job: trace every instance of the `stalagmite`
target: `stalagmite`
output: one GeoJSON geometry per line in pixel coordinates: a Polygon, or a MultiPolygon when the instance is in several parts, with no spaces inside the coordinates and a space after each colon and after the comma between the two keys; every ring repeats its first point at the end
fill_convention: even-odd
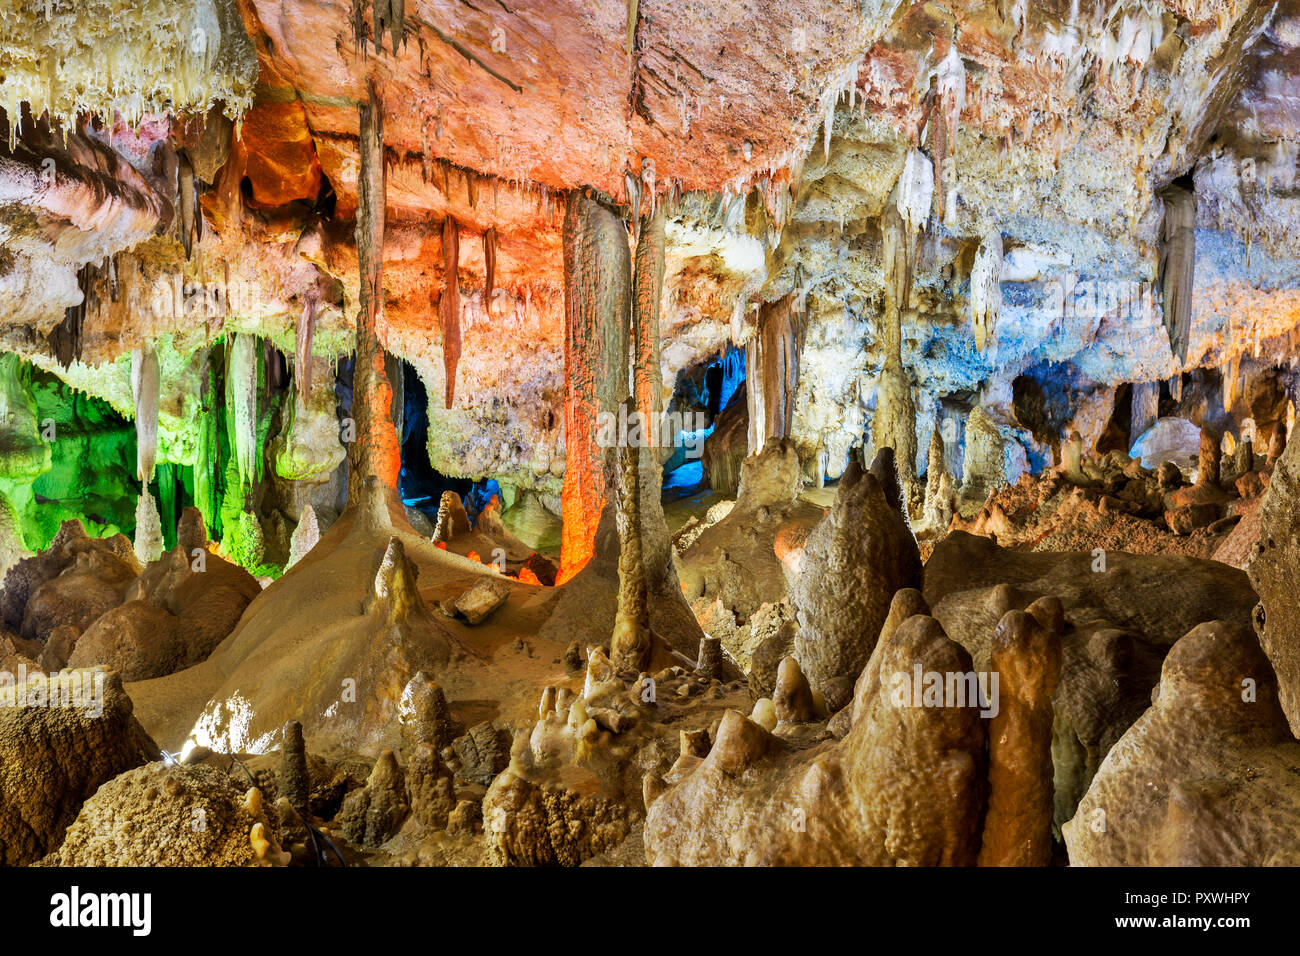
{"type": "Polygon", "coordinates": [[[389,489],[396,489],[400,470],[400,444],[391,417],[392,391],[386,374],[384,350],[378,338],[378,320],[383,311],[382,256],[384,241],[386,186],[384,156],[383,106],[371,81],[367,101],[360,106],[360,175],[358,183],[357,250],[361,276],[360,305],[356,328],[356,359],[354,373],[353,415],[356,426],[356,439],[349,451],[349,502],[359,501],[363,481],[372,474],[389,489]]]}
{"type": "Polygon", "coordinates": [[[632,307],[634,401],[653,445],[657,444],[662,406],[662,377],[660,357],[660,314],[665,264],[665,208],[661,204],[656,211],[642,220],[636,250],[632,307]]]}
{"type": "Polygon", "coordinates": [[[1200,447],[1196,482],[1200,485],[1218,485],[1220,478],[1221,452],[1221,436],[1208,425],[1203,425],[1201,430],[1200,447]]]}
{"type": "Polygon", "coordinates": [[[246,491],[256,482],[258,465],[258,443],[257,439],[258,421],[258,358],[259,342],[255,337],[245,334],[236,334],[230,349],[226,383],[228,403],[232,410],[234,451],[242,488],[246,491]]]}
{"type": "MultiPolygon", "coordinates": [[[[1001,619],[992,639],[990,673],[998,675],[996,710],[989,723],[989,796],[979,860],[980,866],[1046,866],[1051,864],[1054,802],[1052,748],[1053,709],[1052,696],[1061,677],[1062,653],[1059,635],[1047,629],[1025,612],[1012,610],[1001,619]]],[[[992,710],[994,689],[989,688],[989,705],[992,710]]]]}
{"type": "Polygon", "coordinates": [[[160,518],[154,498],[146,488],[139,496],[135,515],[136,525],[135,529],[134,550],[137,559],[143,568],[163,555],[164,545],[160,518]]]}
{"type": "Polygon", "coordinates": [[[160,374],[159,363],[155,350],[136,350],[132,352],[131,372],[137,446],[137,480],[146,486],[153,480],[157,450],[160,374]]]}
{"type": "Polygon", "coordinates": [[[560,582],[570,579],[592,556],[598,519],[608,497],[605,475],[606,450],[597,444],[600,413],[614,414],[627,392],[631,269],[626,230],[616,214],[576,189],[570,194],[563,227],[566,331],[565,350],[565,470],[561,500],[563,517],[560,582]]]}
{"type": "MultiPolygon", "coordinates": [[[[631,441],[621,444],[618,450],[618,497],[616,514],[620,548],[618,567],[619,580],[617,609],[610,647],[610,658],[616,668],[622,671],[639,672],[649,664],[652,640],[649,624],[648,595],[641,534],[640,460],[643,448],[631,441]]],[[[630,399],[623,405],[629,415],[635,408],[630,399]]]]}
{"type": "Polygon", "coordinates": [[[1288,427],[1285,421],[1276,422],[1270,438],[1266,459],[1266,464],[1271,467],[1281,458],[1286,448],[1288,437],[1288,427]]]}
{"type": "Polygon", "coordinates": [[[950,524],[954,510],[955,482],[946,465],[945,445],[942,437],[943,425],[941,418],[936,416],[928,454],[923,517],[925,526],[932,532],[942,532],[950,524]]]}
{"type": "Polygon", "coordinates": [[[285,723],[282,733],[280,777],[279,781],[281,793],[294,809],[305,816],[309,813],[309,804],[311,785],[307,762],[305,745],[301,723],[295,719],[285,723]]]}
{"type": "Polygon", "coordinates": [[[295,565],[318,543],[320,535],[318,520],[314,509],[310,503],[304,506],[299,522],[290,538],[290,552],[286,570],[295,565]]]}
{"type": "Polygon", "coordinates": [[[1161,195],[1164,202],[1164,216],[1161,227],[1159,275],[1163,298],[1163,316],[1173,354],[1180,363],[1185,363],[1187,359],[1193,308],[1193,287],[1196,247],[1195,223],[1196,217],[1196,197],[1194,192],[1177,186],[1169,186],[1161,195]]]}
{"type": "Polygon", "coordinates": [[[970,277],[970,291],[969,296],[971,321],[977,349],[982,352],[993,333],[1002,306],[1001,277],[1003,262],[1003,248],[1001,232],[995,228],[983,240],[976,254],[970,277]]]}
{"type": "Polygon", "coordinates": [[[456,376],[462,348],[462,336],[458,279],[459,247],[459,226],[449,214],[444,220],[442,232],[442,242],[445,289],[440,301],[439,310],[442,329],[445,376],[445,403],[447,408],[452,408],[454,399],[456,376]]]}
{"type": "Polygon", "coordinates": [[[749,411],[749,455],[757,454],[762,451],[769,439],[786,437],[791,433],[798,380],[801,331],[799,318],[793,312],[791,295],[766,304],[760,307],[757,333],[745,351],[747,388],[746,395],[749,411]]]}
{"type": "Polygon", "coordinates": [[[709,679],[716,679],[721,675],[722,656],[721,639],[706,633],[700,642],[695,672],[699,676],[709,679]]]}

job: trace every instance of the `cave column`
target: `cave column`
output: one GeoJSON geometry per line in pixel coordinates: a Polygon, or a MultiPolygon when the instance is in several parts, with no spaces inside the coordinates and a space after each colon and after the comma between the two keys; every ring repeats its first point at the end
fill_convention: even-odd
{"type": "Polygon", "coordinates": [[[663,408],[660,338],[661,299],[665,268],[665,205],[660,203],[653,213],[642,220],[636,250],[634,277],[634,294],[632,302],[633,370],[635,405],[649,434],[651,446],[656,447],[659,442],[660,421],[663,408]]]}
{"type": "Polygon", "coordinates": [[[885,280],[885,308],[881,330],[884,349],[884,359],[878,389],[877,406],[873,427],[873,445],[876,452],[887,446],[894,449],[899,476],[909,507],[917,492],[916,459],[917,455],[916,412],[910,383],[902,361],[902,314],[907,307],[912,279],[912,266],[909,254],[911,246],[905,224],[896,207],[890,203],[882,215],[883,265],[885,280]]]}
{"type": "Polygon", "coordinates": [[[563,520],[560,582],[570,579],[593,555],[596,530],[602,510],[608,499],[605,462],[607,450],[599,440],[601,419],[617,418],[617,409],[628,393],[629,319],[631,307],[631,267],[626,228],[611,210],[574,189],[568,199],[563,230],[566,329],[565,352],[565,473],[561,499],[563,520]]]}
{"type": "MultiPolygon", "coordinates": [[[[650,664],[651,640],[647,584],[641,530],[641,497],[640,476],[643,448],[631,442],[620,444],[618,451],[618,491],[617,524],[620,547],[618,568],[619,580],[617,609],[610,647],[610,659],[619,670],[639,673],[650,664]]],[[[629,416],[637,406],[629,399],[623,406],[629,416]]]]}
{"type": "Polygon", "coordinates": [[[370,80],[367,100],[360,106],[360,166],[356,236],[360,278],[360,306],[356,326],[356,355],[353,396],[353,412],[357,437],[349,453],[349,502],[357,503],[364,480],[372,474],[388,487],[396,491],[400,466],[400,446],[391,416],[393,394],[385,369],[385,353],[378,336],[379,317],[383,310],[382,269],[385,217],[385,179],[382,104],[370,80]]]}
{"type": "Polygon", "coordinates": [[[792,304],[792,296],[788,295],[773,302],[762,304],[759,311],[758,329],[746,348],[747,401],[749,414],[748,454],[760,454],[770,438],[789,437],[792,427],[799,366],[799,330],[792,304]]]}

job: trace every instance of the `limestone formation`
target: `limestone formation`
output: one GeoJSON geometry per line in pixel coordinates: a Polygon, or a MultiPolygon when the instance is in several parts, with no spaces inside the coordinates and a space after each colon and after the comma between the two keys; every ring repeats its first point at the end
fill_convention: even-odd
{"type": "Polygon", "coordinates": [[[732,711],[724,717],[709,756],[650,805],[645,827],[646,859],[655,865],[973,865],[977,857],[985,795],[985,733],[974,702],[957,706],[928,706],[910,693],[894,693],[919,665],[923,673],[970,673],[970,658],[933,619],[915,615],[875,648],[873,657],[884,680],[871,692],[865,710],[843,741],[793,753],[760,726],[732,711]]]}
{"type": "Polygon", "coordinates": [[[257,582],[243,569],[203,550],[197,559],[179,545],[164,560],[153,563],[124,591],[125,602],[99,616],[81,635],[69,658],[70,666],[81,667],[102,664],[116,669],[127,680],[138,680],[164,676],[203,661],[235,627],[250,602],[262,592],[257,582]]]}
{"type": "Polygon", "coordinates": [[[1300,518],[1296,505],[1300,502],[1300,443],[1291,442],[1277,462],[1259,511],[1259,538],[1250,558],[1249,569],[1250,581],[1259,595],[1260,611],[1254,621],[1261,645],[1277,676],[1278,699],[1294,733],[1300,734],[1300,605],[1295,586],[1295,570],[1300,559],[1300,536],[1296,533],[1300,518]]]}
{"type": "MultiPolygon", "coordinates": [[[[116,674],[100,670],[77,670],[64,672],[52,680],[43,674],[5,674],[0,683],[0,863],[10,866],[26,865],[57,849],[85,801],[110,779],[157,758],[159,749],[133,715],[133,706],[116,674]]],[[[138,843],[131,852],[149,852],[138,843]]]]}
{"type": "Polygon", "coordinates": [[[852,466],[841,481],[831,510],[809,535],[802,571],[791,592],[800,627],[795,639],[795,655],[813,687],[818,689],[834,677],[856,675],[868,660],[896,590],[919,584],[921,565],[916,542],[902,514],[890,505],[878,478],[852,466]]]}
{"type": "MultiPolygon", "coordinates": [[[[989,793],[978,863],[982,866],[1048,866],[1052,858],[1052,826],[1054,807],[1053,768],[1051,751],[1053,722],[1052,697],[1061,675],[1061,653],[1059,633],[1030,614],[1009,610],[997,627],[990,650],[990,670],[999,677],[995,711],[989,722],[989,793]]],[[[1045,618],[1052,608],[1040,605],[1045,618]]]]}
{"type": "Polygon", "coordinates": [[[280,790],[295,811],[302,813],[307,812],[310,800],[311,784],[301,722],[290,720],[284,725],[281,747],[281,766],[279,778],[280,790]]]}
{"type": "Polygon", "coordinates": [[[395,835],[410,812],[406,788],[405,776],[392,751],[384,750],[378,757],[364,788],[354,791],[346,797],[339,812],[339,819],[344,836],[355,844],[374,847],[383,844],[395,835]]]}
{"type": "Polygon", "coordinates": [[[265,806],[258,788],[241,791],[228,776],[213,768],[156,762],[121,774],[104,785],[87,801],[68,830],[61,848],[47,861],[60,866],[250,866],[287,865],[289,855],[280,848],[280,820],[272,808],[265,806]]]}
{"type": "MultiPolygon", "coordinates": [[[[1004,865],[1293,863],[1300,695],[1296,454],[1286,450],[1300,388],[1299,0],[1029,0],[428,3],[388,0],[23,0],[0,10],[0,450],[0,695],[104,668],[105,714],[28,702],[0,713],[0,861],[324,866],[749,864],[1004,865]]],[[[1020,909],[1057,913],[1031,896],[984,912],[1021,929],[1020,909]]],[[[646,893],[612,891],[599,913],[649,910],[646,893]]],[[[283,912],[291,944],[334,921],[283,912]]]]}
{"type": "Polygon", "coordinates": [[[1164,662],[1152,705],[1110,750],[1074,816],[1062,829],[1072,864],[1111,866],[1242,866],[1295,865],[1296,851],[1288,836],[1300,812],[1294,780],[1300,769],[1300,748],[1288,730],[1269,663],[1248,627],[1213,620],[1194,627],[1173,646],[1164,662]]]}

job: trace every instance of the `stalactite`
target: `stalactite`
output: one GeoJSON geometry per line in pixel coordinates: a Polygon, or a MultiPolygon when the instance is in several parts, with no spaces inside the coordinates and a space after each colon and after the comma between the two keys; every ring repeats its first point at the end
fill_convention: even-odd
{"type": "MultiPolygon", "coordinates": [[[[404,20],[405,0],[369,0],[371,10],[373,39],[377,52],[383,53],[383,38],[385,31],[390,34],[392,51],[395,55],[399,46],[405,43],[404,20]]],[[[365,26],[365,17],[367,0],[353,0],[352,11],[354,39],[358,47],[364,51],[366,43],[365,26]]]]}
{"type": "Polygon", "coordinates": [[[178,229],[187,260],[191,257],[194,243],[198,237],[199,219],[197,212],[197,183],[193,167],[186,153],[182,149],[177,156],[177,187],[178,229]]]}
{"type": "Polygon", "coordinates": [[[483,233],[483,250],[485,266],[485,288],[484,307],[490,316],[496,281],[497,233],[494,226],[483,233]]]}
{"type": "Polygon", "coordinates": [[[911,253],[915,246],[910,242],[904,219],[899,208],[891,206],[886,209],[881,218],[882,242],[882,268],[887,312],[899,313],[908,308],[913,277],[913,258],[911,253]]]}
{"type": "Polygon", "coordinates": [[[642,221],[636,251],[634,275],[634,296],[632,301],[633,369],[635,404],[654,445],[657,441],[662,403],[662,376],[660,356],[660,314],[665,266],[665,208],[661,205],[642,221]]]}
{"type": "Polygon", "coordinates": [[[1186,362],[1190,335],[1193,303],[1192,299],[1196,245],[1195,227],[1196,211],[1196,198],[1194,192],[1178,186],[1170,186],[1163,191],[1164,213],[1162,224],[1159,274],[1163,300],[1164,321],[1173,354],[1180,364],[1186,362]]]}
{"type": "Polygon", "coordinates": [[[447,409],[453,407],[456,375],[462,347],[462,336],[458,280],[459,246],[459,227],[453,217],[449,215],[444,220],[442,234],[443,261],[445,280],[445,290],[440,301],[440,316],[442,328],[445,377],[445,401],[447,409]]]}
{"type": "Polygon", "coordinates": [[[1240,367],[1241,353],[1235,353],[1224,368],[1222,389],[1224,413],[1230,413],[1239,395],[1240,377],[1240,367]]]}
{"type": "Polygon", "coordinates": [[[247,493],[256,482],[258,446],[257,436],[258,420],[258,340],[252,335],[236,334],[230,348],[227,369],[226,387],[229,416],[233,428],[232,442],[242,490],[247,493]]]}
{"type": "Polygon", "coordinates": [[[1003,262],[1003,248],[1001,232],[995,228],[985,237],[977,251],[971,273],[969,300],[972,325],[977,350],[983,352],[986,344],[994,332],[1002,304],[1001,277],[1003,262]]]}
{"type": "Polygon", "coordinates": [[[218,436],[219,410],[217,375],[213,362],[214,357],[210,349],[205,349],[201,362],[199,406],[197,418],[198,432],[194,468],[194,502],[215,539],[220,537],[220,504],[216,481],[220,462],[219,440],[218,436]]]}
{"type": "Polygon", "coordinates": [[[956,152],[960,117],[965,104],[966,90],[966,76],[965,67],[957,49],[955,32],[947,53],[936,69],[936,115],[932,127],[934,137],[935,171],[938,193],[938,216],[942,222],[949,222],[951,213],[955,211],[956,177],[952,162],[956,152]]]}
{"type": "Polygon", "coordinates": [[[137,349],[132,352],[132,386],[137,444],[137,480],[146,486],[153,480],[157,450],[160,374],[158,359],[154,349],[144,350],[137,349]]]}
{"type": "Polygon", "coordinates": [[[66,308],[63,321],[51,331],[47,339],[59,364],[65,368],[82,357],[82,333],[87,313],[93,313],[98,305],[95,282],[101,271],[92,263],[88,263],[77,271],[77,283],[83,297],[80,304],[66,308]]]}
{"type": "Polygon", "coordinates": [[[750,455],[760,453],[770,438],[790,436],[793,420],[794,402],[797,389],[802,327],[792,308],[792,296],[788,295],[771,303],[764,303],[760,308],[757,333],[746,349],[747,401],[750,415],[749,420],[748,449],[750,455]]]}
{"type": "Polygon", "coordinates": [[[596,527],[607,498],[605,452],[597,443],[598,414],[615,412],[627,391],[629,346],[627,329],[631,296],[631,270],[626,228],[613,212],[576,189],[569,194],[563,229],[566,331],[565,352],[565,470],[562,497],[561,583],[574,575],[593,554],[596,527]]]}
{"type": "Polygon", "coordinates": [[[309,402],[312,373],[312,354],[317,303],[315,297],[308,295],[296,328],[295,345],[294,382],[297,411],[305,411],[309,402]]]}
{"type": "Polygon", "coordinates": [[[384,157],[383,106],[371,80],[367,100],[360,105],[360,173],[358,181],[357,247],[360,276],[360,300],[356,328],[356,358],[354,368],[353,416],[356,426],[356,438],[350,450],[349,502],[360,502],[363,483],[371,474],[389,489],[396,489],[400,467],[400,444],[391,419],[392,392],[385,370],[384,350],[378,338],[378,318],[383,309],[382,256],[384,241],[386,187],[384,157]]]}
{"type": "MultiPolygon", "coordinates": [[[[619,577],[617,608],[610,646],[610,659],[618,670],[639,673],[649,665],[652,642],[649,626],[648,592],[642,545],[640,505],[640,462],[642,447],[626,441],[619,446],[617,457],[618,475],[616,520],[620,547],[618,567],[619,577]]],[[[629,399],[622,404],[629,416],[637,406],[629,399]]]]}
{"type": "MultiPolygon", "coordinates": [[[[906,157],[904,166],[897,185],[897,207],[906,229],[912,237],[925,226],[929,218],[935,191],[934,170],[931,161],[920,150],[910,149],[906,157]]],[[[914,251],[909,257],[914,261],[914,251]]]]}

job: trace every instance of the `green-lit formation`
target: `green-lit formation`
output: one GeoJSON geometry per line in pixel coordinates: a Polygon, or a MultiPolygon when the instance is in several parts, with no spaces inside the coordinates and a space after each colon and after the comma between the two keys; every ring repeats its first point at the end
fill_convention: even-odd
{"type": "MultiPolygon", "coordinates": [[[[0,548],[33,552],[46,548],[64,521],[77,518],[90,536],[135,535],[136,507],[142,489],[137,474],[137,433],[133,423],[106,400],[82,392],[52,373],[36,367],[10,352],[0,354],[0,548]]],[[[180,397],[179,413],[160,426],[156,468],[147,490],[157,504],[165,548],[175,546],[177,518],[187,505],[199,508],[211,539],[219,542],[222,553],[258,576],[278,577],[283,567],[266,556],[263,530],[255,512],[258,485],[267,478],[267,444],[278,423],[284,393],[269,388],[264,341],[254,336],[230,335],[181,361],[198,370],[196,395],[180,397]]],[[[116,364],[91,371],[102,378],[117,377],[130,366],[129,356],[116,364]]]]}

